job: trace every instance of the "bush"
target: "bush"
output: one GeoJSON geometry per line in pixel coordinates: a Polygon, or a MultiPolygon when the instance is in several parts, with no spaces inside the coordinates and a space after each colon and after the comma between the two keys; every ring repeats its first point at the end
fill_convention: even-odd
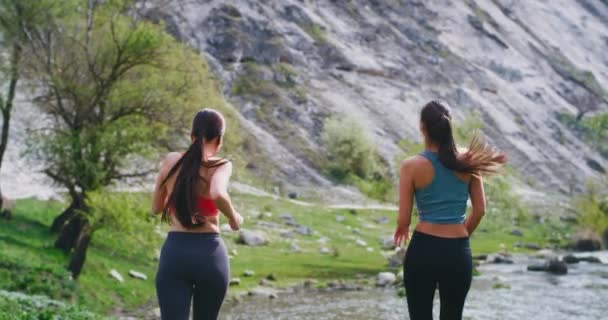
{"type": "Polygon", "coordinates": [[[365,134],[365,130],[355,121],[351,119],[345,119],[331,118],[326,121],[322,135],[322,140],[328,151],[327,159],[328,163],[327,167],[329,171],[330,176],[339,181],[345,181],[348,176],[352,175],[362,179],[366,179],[371,178],[373,174],[377,169],[378,156],[376,151],[368,137],[365,134]]]}
{"type": "Polygon", "coordinates": [[[0,281],[3,285],[3,289],[13,291],[18,291],[30,294],[40,294],[57,299],[67,299],[72,298],[78,286],[76,282],[73,281],[71,276],[68,271],[63,268],[56,265],[31,265],[25,261],[16,261],[5,256],[0,263],[0,281]]]}
{"type": "Polygon", "coordinates": [[[0,320],[39,320],[72,319],[76,320],[95,319],[101,319],[103,318],[81,308],[51,299],[45,296],[37,295],[30,296],[22,293],[0,290],[0,320]]]}
{"type": "Polygon", "coordinates": [[[608,178],[603,178],[605,179],[589,182],[585,192],[574,199],[574,205],[578,213],[577,221],[580,226],[590,229],[599,234],[600,234],[608,230],[608,196],[605,191],[608,186],[608,178]]]}
{"type": "Polygon", "coordinates": [[[124,258],[149,260],[157,248],[161,245],[162,239],[155,230],[158,226],[159,217],[151,214],[150,194],[126,192],[112,192],[102,191],[89,194],[87,203],[91,208],[92,225],[97,229],[93,238],[93,246],[108,249],[124,258]],[[118,244],[116,239],[120,239],[118,244]]]}

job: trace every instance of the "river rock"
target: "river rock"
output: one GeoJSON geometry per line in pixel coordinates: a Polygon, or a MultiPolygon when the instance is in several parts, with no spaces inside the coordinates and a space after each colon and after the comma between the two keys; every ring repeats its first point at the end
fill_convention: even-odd
{"type": "Polygon", "coordinates": [[[393,236],[386,236],[380,238],[380,242],[383,250],[394,250],[396,246],[393,236]]]}
{"type": "Polygon", "coordinates": [[[397,280],[396,276],[394,273],[390,272],[381,272],[377,275],[376,284],[378,286],[385,286],[394,284],[397,280]]]}
{"type": "Polygon", "coordinates": [[[602,263],[602,262],[599,258],[592,256],[584,256],[578,257],[574,255],[570,254],[568,254],[562,258],[562,261],[569,264],[573,264],[581,262],[594,263],[602,263]]]}
{"type": "Polygon", "coordinates": [[[487,261],[487,262],[497,264],[513,264],[513,260],[508,256],[504,254],[496,254],[488,256],[487,261]]]}
{"type": "Polygon", "coordinates": [[[542,264],[533,265],[529,265],[527,268],[528,271],[542,271],[554,274],[561,275],[567,274],[568,270],[567,264],[565,262],[555,258],[551,258],[553,259],[549,259],[542,264]]]}
{"type": "Polygon", "coordinates": [[[568,254],[562,258],[562,262],[563,261],[568,264],[572,264],[579,263],[579,259],[575,256],[571,254],[568,254]]]}
{"type": "Polygon", "coordinates": [[[143,273],[134,270],[130,270],[128,274],[132,277],[135,278],[143,280],[147,280],[147,276],[143,273]]]}
{"type": "Polygon", "coordinates": [[[388,267],[393,268],[402,266],[404,261],[406,252],[407,252],[405,248],[399,247],[400,248],[396,248],[394,253],[388,256],[387,257],[388,267]]]}
{"type": "Polygon", "coordinates": [[[590,230],[583,230],[578,232],[574,235],[572,239],[571,248],[576,251],[596,251],[601,250],[602,246],[602,240],[599,235],[594,232],[590,230]]]}
{"type": "Polygon", "coordinates": [[[123,281],[124,283],[124,278],[122,276],[117,270],[113,269],[111,269],[109,273],[111,277],[112,277],[118,281],[122,283],[123,281]]]}
{"type": "Polygon", "coordinates": [[[472,256],[473,261],[474,260],[477,260],[486,261],[488,256],[487,254],[480,254],[472,256]]]}
{"type": "Polygon", "coordinates": [[[262,231],[255,230],[241,230],[239,233],[239,238],[237,239],[237,243],[246,245],[251,246],[262,246],[267,244],[268,240],[266,236],[262,231]]]}
{"type": "Polygon", "coordinates": [[[275,299],[278,297],[278,293],[276,289],[265,287],[257,287],[253,289],[249,291],[248,290],[248,295],[251,296],[258,296],[267,297],[271,299],[275,299]]]}

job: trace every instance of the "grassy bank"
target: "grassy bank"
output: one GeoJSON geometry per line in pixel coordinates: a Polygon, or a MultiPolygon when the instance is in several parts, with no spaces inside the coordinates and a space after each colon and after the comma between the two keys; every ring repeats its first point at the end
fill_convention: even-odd
{"type": "MultiPolygon", "coordinates": [[[[69,258],[52,246],[55,236],[48,231],[52,220],[65,205],[56,201],[18,200],[12,221],[0,221],[0,290],[47,296],[99,314],[114,314],[122,310],[134,310],[143,305],[154,301],[154,275],[157,263],[155,258],[162,243],[166,225],[157,230],[158,219],[152,218],[133,223],[132,231],[102,229],[95,233],[84,270],[78,281],[73,281],[64,269],[69,258]],[[128,277],[129,270],[141,271],[149,277],[146,281],[128,277]],[[120,283],[108,275],[112,268],[124,275],[125,281],[120,283]]],[[[396,211],[329,209],[320,206],[296,204],[287,200],[239,194],[234,196],[236,205],[246,218],[246,229],[264,230],[270,241],[267,246],[251,247],[236,244],[237,233],[225,233],[223,236],[231,254],[231,275],[241,279],[240,285],[231,287],[231,294],[257,286],[261,279],[272,273],[276,278],[277,285],[288,285],[310,278],[316,279],[320,285],[329,280],[368,277],[386,269],[386,252],[381,249],[380,236],[391,236],[395,225],[396,211]],[[293,239],[283,238],[280,233],[294,229],[285,224],[280,215],[291,215],[298,224],[310,227],[312,235],[305,235],[293,232],[293,239]],[[244,277],[245,270],[252,270],[256,273],[251,277],[244,277]],[[301,252],[292,252],[293,243],[300,247],[301,252]],[[321,246],[329,249],[329,254],[320,254],[321,246]]],[[[479,231],[471,238],[474,254],[495,252],[505,248],[517,252],[525,249],[514,248],[515,242],[534,242],[544,246],[551,239],[568,232],[567,227],[556,222],[536,223],[521,216],[517,228],[524,236],[510,235],[513,228],[509,220],[488,214],[479,231]]],[[[141,195],[139,205],[148,206],[148,195],[141,195]]],[[[0,294],[0,307],[10,299],[0,294]]],[[[134,221],[129,212],[125,212],[125,221],[134,221]]],[[[0,320],[4,312],[0,310],[0,320]]]]}

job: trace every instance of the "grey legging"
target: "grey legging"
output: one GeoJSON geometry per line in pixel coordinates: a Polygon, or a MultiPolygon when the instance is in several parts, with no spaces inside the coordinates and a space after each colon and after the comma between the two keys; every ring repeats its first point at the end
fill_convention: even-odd
{"type": "Polygon", "coordinates": [[[159,265],[156,277],[156,287],[161,313],[162,320],[188,320],[191,300],[193,308],[193,320],[217,319],[222,304],[227,291],[229,280],[229,263],[226,248],[219,234],[209,233],[170,232],[162,248],[159,265]]]}

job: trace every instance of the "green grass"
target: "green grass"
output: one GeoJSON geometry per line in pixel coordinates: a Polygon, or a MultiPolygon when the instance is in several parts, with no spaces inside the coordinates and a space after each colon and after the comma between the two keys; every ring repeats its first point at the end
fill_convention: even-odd
{"type": "MultiPolygon", "coordinates": [[[[154,279],[157,262],[154,258],[164,239],[154,232],[155,220],[135,222],[136,226],[132,232],[118,232],[111,229],[102,229],[94,234],[83,272],[77,281],[71,280],[64,268],[70,258],[52,247],[55,236],[48,231],[51,221],[65,205],[58,202],[27,199],[17,201],[12,222],[0,221],[0,289],[47,296],[62,301],[73,303],[78,307],[100,314],[113,314],[120,310],[134,310],[143,305],[153,303],[155,298],[154,279]],[[131,268],[149,275],[146,281],[130,278],[127,274],[131,268]],[[125,283],[118,283],[107,274],[113,267],[125,277],[125,283]]],[[[330,209],[315,205],[307,206],[280,199],[234,194],[235,206],[246,218],[245,228],[264,230],[256,222],[265,221],[281,224],[281,229],[289,229],[278,216],[282,214],[291,214],[298,223],[311,227],[314,232],[311,236],[295,234],[295,239],[304,252],[296,253],[290,251],[291,240],[279,237],[279,231],[265,230],[271,242],[265,247],[249,247],[236,244],[237,233],[225,233],[223,237],[230,253],[234,248],[238,254],[231,259],[231,276],[241,278],[241,284],[230,288],[230,295],[255,287],[261,279],[274,272],[277,286],[294,284],[309,278],[317,279],[319,285],[338,279],[366,281],[379,272],[387,269],[386,262],[379,240],[380,236],[390,236],[394,230],[396,211],[330,209]],[[326,247],[338,254],[321,255],[318,250],[323,246],[318,240],[323,237],[327,238],[326,247]],[[366,241],[372,252],[356,244],[354,238],[366,241]],[[254,277],[243,277],[244,270],[255,270],[254,277]],[[374,222],[381,216],[388,218],[387,225],[374,222]],[[346,218],[343,222],[336,222],[336,214],[346,218]]],[[[542,245],[556,234],[563,234],[568,231],[566,226],[549,223],[538,225],[526,220],[519,222],[523,237],[510,236],[512,226],[500,217],[500,212],[489,212],[471,241],[474,254],[497,252],[504,248],[519,253],[526,250],[512,247],[515,242],[536,242],[542,245]]],[[[141,206],[149,206],[147,194],[141,201],[141,206]]],[[[0,306],[5,302],[0,296],[0,306]]]]}

